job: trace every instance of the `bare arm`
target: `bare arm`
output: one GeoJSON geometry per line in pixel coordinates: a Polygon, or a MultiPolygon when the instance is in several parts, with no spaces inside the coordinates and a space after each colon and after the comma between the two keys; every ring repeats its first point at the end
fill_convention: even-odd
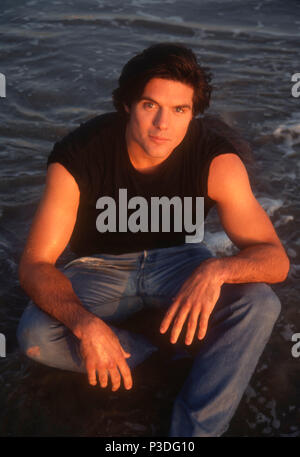
{"type": "Polygon", "coordinates": [[[118,390],[121,380],[119,370],[123,376],[125,388],[131,388],[132,382],[130,371],[124,357],[130,357],[120,345],[117,337],[104,322],[85,309],[76,295],[68,278],[55,267],[55,262],[66,246],[71,236],[75,224],[80,194],[78,186],[71,174],[61,164],[55,163],[50,165],[48,170],[45,190],[33,222],[25,248],[19,266],[19,277],[21,286],[38,306],[47,313],[66,325],[80,341],[81,351],[85,361],[90,384],[96,385],[96,373],[98,373],[100,383],[102,387],[106,387],[109,373],[112,381],[113,390],[118,390]]]}
{"type": "Polygon", "coordinates": [[[214,158],[210,170],[208,182],[208,195],[217,202],[217,208],[220,219],[225,231],[234,244],[240,249],[239,253],[233,256],[215,259],[213,267],[216,275],[220,275],[223,283],[235,283],[258,282],[275,283],[283,281],[287,276],[289,268],[289,260],[283,247],[268,216],[253,195],[246,170],[240,159],[235,154],[228,154],[214,158]]]}
{"type": "Polygon", "coordinates": [[[46,312],[63,323],[74,332],[76,336],[80,337],[80,331],[76,326],[83,318],[87,318],[89,314],[82,306],[72,287],[70,280],[54,266],[57,259],[68,243],[74,227],[79,201],[79,189],[73,177],[59,164],[54,164],[49,166],[45,190],[33,221],[29,236],[22,255],[19,267],[19,277],[21,286],[37,305],[46,312]]]}
{"type": "Polygon", "coordinates": [[[216,157],[211,163],[208,180],[208,196],[216,201],[219,215],[224,229],[235,245],[240,249],[239,253],[233,256],[209,259],[201,263],[191,276],[184,284],[176,298],[163,319],[160,329],[161,333],[165,333],[174,319],[171,335],[171,342],[176,343],[186,319],[188,318],[188,328],[186,338],[186,344],[191,344],[197,327],[199,327],[198,338],[203,339],[206,333],[209,317],[219,297],[222,284],[229,283],[263,282],[274,283],[282,281],[286,278],[289,268],[289,260],[268,216],[253,195],[246,170],[240,159],[234,154],[225,154],[216,157]]]}

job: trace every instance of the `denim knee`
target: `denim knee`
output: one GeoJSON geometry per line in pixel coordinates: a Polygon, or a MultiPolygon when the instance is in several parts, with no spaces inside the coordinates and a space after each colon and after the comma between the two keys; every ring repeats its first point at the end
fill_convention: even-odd
{"type": "Polygon", "coordinates": [[[264,320],[269,319],[271,323],[276,321],[280,313],[281,309],[281,303],[279,299],[275,293],[270,286],[264,283],[254,283],[246,286],[246,292],[245,290],[246,297],[250,300],[252,309],[255,314],[256,312],[258,316],[263,316],[264,320]]]}
{"type": "Polygon", "coordinates": [[[40,356],[41,349],[49,340],[49,334],[50,326],[48,320],[48,316],[40,311],[31,301],[21,317],[17,330],[17,338],[19,345],[21,351],[29,357],[38,360],[40,356]]]}
{"type": "Polygon", "coordinates": [[[222,305],[217,312],[219,317],[215,321],[215,328],[211,328],[211,332],[200,347],[191,372],[175,402],[173,412],[173,419],[170,436],[174,437],[201,436],[220,436],[225,432],[253,373],[256,365],[270,336],[281,309],[280,301],[269,285],[261,283],[248,283],[250,284],[225,285],[222,295],[222,305]]]}

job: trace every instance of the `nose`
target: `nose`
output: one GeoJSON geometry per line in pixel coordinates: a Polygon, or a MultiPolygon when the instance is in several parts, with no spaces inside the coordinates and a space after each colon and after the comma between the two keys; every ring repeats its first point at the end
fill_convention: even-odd
{"type": "Polygon", "coordinates": [[[157,112],[155,117],[153,123],[155,127],[161,130],[166,130],[168,127],[168,115],[167,110],[160,108],[157,112]]]}

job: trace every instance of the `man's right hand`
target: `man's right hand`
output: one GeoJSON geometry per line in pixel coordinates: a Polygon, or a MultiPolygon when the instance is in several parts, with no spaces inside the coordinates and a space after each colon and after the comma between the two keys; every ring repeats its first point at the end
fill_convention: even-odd
{"type": "Polygon", "coordinates": [[[105,388],[108,384],[108,375],[110,376],[112,387],[112,391],[118,390],[121,384],[121,376],[123,377],[124,387],[128,390],[132,388],[132,379],[131,372],[125,359],[130,357],[130,354],[123,350],[118,338],[110,328],[110,327],[97,317],[95,316],[80,324],[80,351],[85,363],[90,385],[97,385],[97,373],[101,387],[105,388]]]}

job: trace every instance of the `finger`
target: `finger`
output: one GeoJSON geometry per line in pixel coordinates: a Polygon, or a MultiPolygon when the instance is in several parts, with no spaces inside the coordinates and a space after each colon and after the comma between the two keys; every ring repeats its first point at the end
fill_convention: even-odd
{"type": "Polygon", "coordinates": [[[115,391],[119,389],[121,384],[121,377],[116,365],[111,365],[109,369],[108,370],[110,375],[112,386],[112,391],[115,391]]]}
{"type": "Polygon", "coordinates": [[[89,384],[91,385],[95,385],[97,384],[96,373],[96,369],[94,364],[91,364],[87,363],[86,365],[86,369],[88,377],[89,384]]]}
{"type": "Polygon", "coordinates": [[[180,305],[180,301],[178,300],[176,300],[170,307],[167,311],[164,317],[160,326],[160,333],[165,333],[168,329],[178,309],[180,305]]]}
{"type": "Polygon", "coordinates": [[[119,359],[118,362],[118,367],[122,376],[124,384],[125,389],[128,390],[132,388],[133,383],[132,378],[131,371],[125,359],[119,359]]]}
{"type": "Polygon", "coordinates": [[[131,357],[131,354],[127,352],[121,347],[122,352],[125,358],[127,358],[131,357]]]}
{"type": "Polygon", "coordinates": [[[101,387],[104,388],[106,388],[108,384],[108,374],[106,368],[100,365],[98,365],[97,369],[99,382],[101,387]]]}
{"type": "Polygon", "coordinates": [[[193,341],[197,326],[200,312],[200,308],[198,307],[194,307],[191,311],[188,322],[187,331],[185,340],[185,344],[190,345],[193,341]]]}
{"type": "Polygon", "coordinates": [[[210,318],[210,313],[207,311],[204,310],[201,312],[199,324],[198,339],[202,340],[205,336],[207,331],[209,316],[210,318]]]}
{"type": "Polygon", "coordinates": [[[181,332],[183,326],[186,320],[187,316],[190,311],[191,307],[189,303],[190,302],[186,302],[184,306],[182,306],[174,322],[171,334],[171,336],[170,340],[172,344],[176,343],[181,332]]]}

